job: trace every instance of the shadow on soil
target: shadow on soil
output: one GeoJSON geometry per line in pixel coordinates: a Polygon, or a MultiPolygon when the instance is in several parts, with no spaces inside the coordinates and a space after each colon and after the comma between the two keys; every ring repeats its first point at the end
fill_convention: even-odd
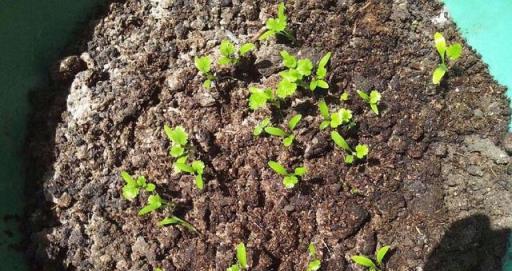
{"type": "Polygon", "coordinates": [[[424,267],[424,271],[501,271],[503,259],[507,250],[507,241],[510,233],[510,229],[500,230],[492,230],[490,227],[490,222],[488,217],[484,215],[475,215],[464,219],[457,221],[451,225],[444,235],[441,241],[429,256],[427,261],[424,267]]]}

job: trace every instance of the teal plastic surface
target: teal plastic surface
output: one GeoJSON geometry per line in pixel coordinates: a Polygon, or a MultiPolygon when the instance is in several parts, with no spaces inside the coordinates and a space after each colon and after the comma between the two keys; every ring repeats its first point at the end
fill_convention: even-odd
{"type": "MultiPolygon", "coordinates": [[[[507,93],[512,105],[512,0],[443,0],[449,11],[450,15],[457,25],[466,40],[474,49],[480,53],[483,59],[488,65],[491,73],[497,81],[508,88],[507,93]]],[[[509,237],[509,249],[504,264],[503,271],[512,271],[512,236],[509,237]]],[[[512,133],[512,121],[508,128],[512,133]]]]}
{"type": "Polygon", "coordinates": [[[88,16],[97,4],[105,1],[98,0],[0,0],[0,7],[0,153],[0,270],[18,271],[29,270],[22,253],[12,248],[22,239],[18,227],[18,219],[23,213],[23,202],[24,176],[22,158],[29,106],[28,101],[28,92],[34,87],[45,83],[48,73],[48,65],[56,60],[60,50],[70,42],[74,32],[78,30],[80,25],[88,20],[88,16]]]}

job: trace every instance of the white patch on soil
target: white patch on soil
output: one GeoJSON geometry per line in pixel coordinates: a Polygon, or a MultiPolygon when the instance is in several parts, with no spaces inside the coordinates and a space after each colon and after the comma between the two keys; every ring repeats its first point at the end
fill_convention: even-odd
{"type": "Polygon", "coordinates": [[[67,110],[71,115],[73,119],[78,124],[84,124],[87,118],[91,113],[92,107],[91,90],[86,84],[79,73],[72,83],[70,90],[70,93],[67,98],[67,110]]]}
{"type": "Polygon", "coordinates": [[[447,9],[446,6],[444,6],[439,15],[432,18],[432,23],[437,26],[443,26],[449,22],[449,14],[447,9]]]}

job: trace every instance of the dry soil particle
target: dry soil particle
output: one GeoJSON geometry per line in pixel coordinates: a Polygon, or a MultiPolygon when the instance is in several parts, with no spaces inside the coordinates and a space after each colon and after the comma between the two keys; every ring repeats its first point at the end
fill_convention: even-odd
{"type": "Polygon", "coordinates": [[[379,245],[388,244],[394,247],[385,270],[445,270],[447,259],[467,270],[498,270],[501,250],[478,251],[469,249],[489,241],[478,234],[464,235],[467,240],[461,247],[439,250],[440,242],[460,238],[460,234],[442,236],[452,223],[477,213],[485,213],[490,221],[471,224],[507,229],[512,226],[510,185],[510,158],[505,152],[495,153],[505,132],[509,116],[504,90],[491,79],[485,66],[468,47],[442,87],[431,86],[431,73],[439,59],[432,47],[432,33],[442,30],[449,41],[462,41],[451,23],[434,24],[433,18],[443,12],[441,6],[433,1],[315,1],[299,0],[287,2],[290,25],[297,38],[298,45],[272,41],[259,47],[253,69],[233,73],[240,80],[226,80],[208,92],[200,87],[201,79],[193,66],[193,56],[214,52],[221,39],[249,40],[258,32],[266,18],[274,16],[276,1],[238,1],[128,0],[111,4],[108,14],[99,21],[87,45],[78,55],[83,63],[61,72],[65,78],[77,72],[70,87],[66,110],[59,116],[51,109],[49,116],[50,123],[57,123],[54,138],[34,139],[31,150],[37,150],[36,159],[54,162],[40,180],[46,204],[33,213],[31,249],[34,270],[50,270],[51,265],[66,270],[151,270],[156,267],[172,270],[223,270],[233,262],[233,246],[241,240],[247,244],[252,270],[304,270],[308,260],[307,245],[313,241],[317,246],[324,270],[361,270],[350,263],[350,256],[359,253],[371,255],[379,245]],[[248,86],[253,83],[271,87],[278,80],[274,74],[282,68],[278,53],[282,49],[316,60],[328,50],[333,53],[328,76],[331,87],[325,95],[331,104],[341,105],[337,97],[347,88],[352,98],[344,105],[354,111],[357,127],[343,132],[350,144],[365,143],[371,147],[368,160],[353,166],[344,165],[341,151],[333,147],[328,134],[317,129],[321,120],[316,108],[317,96],[303,90],[272,119],[276,123],[282,123],[296,113],[304,114],[304,119],[298,127],[296,144],[288,150],[274,137],[252,137],[252,128],[271,111],[250,112],[247,106],[248,86]],[[160,228],[155,225],[161,215],[137,217],[137,211],[146,200],[144,196],[132,203],[122,199],[120,192],[123,182],[118,176],[121,169],[143,176],[156,183],[161,196],[178,204],[177,214],[194,224],[202,234],[194,234],[177,227],[160,228]],[[205,191],[197,191],[190,176],[173,174],[167,151],[169,144],[162,130],[164,124],[184,126],[191,136],[192,156],[207,163],[205,191]],[[305,164],[310,173],[295,189],[286,190],[278,177],[266,165],[272,158],[291,168],[305,164]],[[355,90],[372,88],[382,91],[381,117],[374,115],[356,95],[355,90]],[[474,261],[476,253],[487,261],[474,261]]]}

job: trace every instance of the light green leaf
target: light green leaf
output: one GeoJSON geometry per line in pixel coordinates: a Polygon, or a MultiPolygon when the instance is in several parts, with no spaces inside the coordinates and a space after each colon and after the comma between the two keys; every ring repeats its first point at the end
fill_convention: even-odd
{"type": "Polygon", "coordinates": [[[310,82],[309,87],[309,89],[312,91],[314,91],[318,85],[318,80],[314,80],[314,79],[310,82]]]}
{"type": "Polygon", "coordinates": [[[330,125],[332,129],[336,128],[342,124],[343,122],[342,118],[339,111],[332,114],[331,113],[331,118],[330,125]]]}
{"type": "Polygon", "coordinates": [[[288,124],[288,128],[293,131],[302,118],[302,115],[300,114],[298,114],[294,116],[289,120],[288,124]]]}
{"type": "Polygon", "coordinates": [[[269,161],[268,163],[269,167],[277,173],[284,176],[287,176],[288,174],[287,170],[280,164],[274,161],[269,161]]]}
{"type": "Polygon", "coordinates": [[[224,66],[229,65],[231,64],[232,60],[229,58],[225,56],[221,56],[219,59],[219,64],[224,66]]]}
{"type": "Polygon", "coordinates": [[[331,55],[331,52],[326,53],[323,57],[322,57],[318,63],[319,68],[324,68],[330,59],[331,55]]]}
{"type": "Polygon", "coordinates": [[[275,127],[267,126],[269,127],[264,128],[264,131],[269,134],[275,136],[281,137],[285,137],[286,135],[286,134],[282,129],[275,127]]]}
{"type": "Polygon", "coordinates": [[[174,129],[171,129],[165,125],[164,130],[169,139],[175,144],[183,146],[187,144],[188,140],[188,135],[185,131],[185,130],[182,126],[178,126],[174,129]]]}
{"type": "Polygon", "coordinates": [[[436,69],[435,69],[433,74],[432,79],[433,84],[438,85],[439,85],[442,79],[447,71],[447,69],[445,65],[443,64],[439,64],[441,65],[438,65],[436,69]]]}
{"type": "Polygon", "coordinates": [[[359,90],[357,90],[358,95],[364,100],[364,101],[369,103],[369,97],[367,93],[363,91],[359,90]]]}
{"type": "Polygon", "coordinates": [[[294,69],[288,69],[290,70],[283,71],[278,74],[284,79],[290,82],[295,82],[302,79],[303,76],[296,70],[294,69]]]}
{"type": "Polygon", "coordinates": [[[283,139],[283,145],[286,147],[288,147],[292,145],[295,138],[295,136],[294,135],[291,135],[287,136],[287,137],[283,139]]]}
{"type": "Polygon", "coordinates": [[[205,167],[205,165],[202,161],[198,160],[196,160],[192,162],[191,166],[195,173],[199,175],[202,175],[205,167]]]}
{"type": "Polygon", "coordinates": [[[370,107],[373,112],[378,115],[379,115],[379,110],[377,104],[372,104],[374,103],[370,104],[370,107]]]}
{"type": "Polygon", "coordinates": [[[286,21],[287,17],[285,14],[285,8],[286,10],[284,2],[280,2],[282,3],[279,3],[278,8],[278,18],[284,21],[286,21]]]}
{"type": "Polygon", "coordinates": [[[161,227],[169,225],[178,225],[182,226],[188,230],[192,232],[197,232],[196,228],[193,225],[186,221],[178,217],[174,216],[170,217],[167,217],[161,220],[158,224],[161,227]]]}
{"type": "Polygon", "coordinates": [[[137,179],[136,184],[137,182],[137,186],[141,187],[145,187],[147,182],[146,183],[146,178],[143,176],[139,176],[137,179]]]}
{"type": "Polygon", "coordinates": [[[296,68],[297,64],[297,61],[295,57],[287,52],[286,50],[282,50],[280,53],[281,56],[283,60],[283,65],[288,68],[291,69],[292,69],[296,68]]]}
{"type": "Polygon", "coordinates": [[[276,93],[279,98],[283,99],[290,96],[294,94],[297,88],[297,84],[289,81],[287,80],[281,80],[278,86],[276,93]]]}
{"type": "Polygon", "coordinates": [[[286,21],[278,18],[271,18],[267,20],[266,25],[267,29],[277,33],[284,31],[286,28],[286,21]]]}
{"type": "Polygon", "coordinates": [[[125,185],[122,189],[122,194],[124,198],[130,201],[131,201],[137,197],[139,193],[139,188],[135,186],[127,185],[125,185]]]}
{"type": "Polygon", "coordinates": [[[261,41],[264,41],[269,39],[271,37],[275,36],[276,33],[274,31],[270,30],[269,30],[265,32],[259,37],[260,42],[261,41]]]}
{"type": "Polygon", "coordinates": [[[121,174],[122,179],[129,185],[136,185],[136,182],[133,178],[129,173],[125,171],[121,171],[120,176],[121,174]]]}
{"type": "Polygon", "coordinates": [[[327,73],[327,72],[326,68],[322,67],[319,67],[316,72],[316,77],[319,79],[324,79],[326,77],[327,73]]]}
{"type": "Polygon", "coordinates": [[[348,101],[349,99],[349,93],[346,91],[345,91],[341,94],[340,99],[342,101],[348,101]]]}
{"type": "Polygon", "coordinates": [[[208,56],[198,57],[196,56],[194,60],[194,63],[196,67],[202,74],[206,74],[210,72],[212,62],[210,57],[208,56]]]}
{"type": "Polygon", "coordinates": [[[346,151],[351,153],[352,151],[350,147],[344,138],[336,131],[332,131],[331,133],[331,137],[333,141],[334,141],[336,145],[346,151]]]}
{"type": "Polygon", "coordinates": [[[329,110],[328,106],[325,101],[326,100],[322,99],[318,102],[318,107],[321,114],[323,118],[327,120],[328,119],[330,118],[329,110]]]}
{"type": "Polygon", "coordinates": [[[238,263],[243,269],[247,269],[248,267],[247,257],[246,248],[244,244],[245,243],[239,243],[236,247],[236,255],[238,262],[238,263]]]}
{"type": "Polygon", "coordinates": [[[139,216],[143,216],[144,215],[152,212],[156,210],[162,206],[162,200],[159,195],[152,195],[148,197],[147,205],[142,208],[138,213],[139,216]]]}
{"type": "Polygon", "coordinates": [[[323,130],[327,128],[327,126],[328,128],[331,122],[330,120],[324,120],[326,121],[322,121],[319,128],[321,129],[319,130],[323,130]]]}
{"type": "Polygon", "coordinates": [[[383,260],[388,252],[390,248],[390,246],[385,246],[380,248],[379,248],[376,253],[376,260],[378,265],[381,266],[382,266],[383,260]]]}
{"type": "Polygon", "coordinates": [[[351,257],[352,261],[353,261],[357,264],[361,266],[372,268],[377,268],[373,261],[367,257],[362,255],[357,255],[359,256],[353,256],[351,257]]]}
{"type": "Polygon", "coordinates": [[[355,156],[359,159],[362,159],[368,155],[369,151],[368,145],[364,144],[358,144],[355,148],[355,152],[356,152],[355,156]]]}
{"type": "Polygon", "coordinates": [[[352,164],[354,160],[354,156],[352,155],[346,155],[344,159],[344,162],[347,164],[352,164]]]}
{"type": "Polygon", "coordinates": [[[294,174],[297,176],[303,177],[307,172],[307,168],[305,167],[297,167],[296,169],[295,167],[294,174]]]}
{"type": "Polygon", "coordinates": [[[204,183],[203,176],[200,174],[195,176],[195,184],[198,189],[201,190],[204,188],[204,183]]]}
{"type": "Polygon", "coordinates": [[[169,152],[171,156],[175,158],[179,157],[183,155],[185,150],[181,145],[175,145],[171,147],[170,152],[169,152]]]}
{"type": "Polygon", "coordinates": [[[244,56],[249,52],[255,49],[255,45],[252,43],[247,43],[243,44],[240,48],[239,52],[241,56],[244,56]]]}
{"type": "Polygon", "coordinates": [[[213,81],[212,83],[212,80],[208,80],[210,79],[206,80],[203,82],[203,87],[206,89],[210,89],[212,85],[213,81]]]}
{"type": "Polygon", "coordinates": [[[434,40],[437,51],[441,57],[443,64],[445,61],[446,43],[445,39],[441,33],[437,32],[434,35],[434,40]]]}
{"type": "Polygon", "coordinates": [[[272,99],[272,90],[270,89],[263,89],[252,87],[250,87],[249,90],[251,94],[249,98],[249,105],[250,109],[255,110],[256,110],[265,106],[267,102],[267,101],[272,99]]]}
{"type": "Polygon", "coordinates": [[[372,104],[379,104],[381,99],[381,94],[377,90],[373,90],[370,92],[369,99],[369,103],[372,104]]]}
{"type": "Polygon", "coordinates": [[[298,182],[299,181],[297,177],[295,176],[285,176],[283,180],[283,185],[284,183],[285,188],[289,189],[295,187],[295,186],[298,182]]]}
{"type": "Polygon", "coordinates": [[[226,271],[240,271],[240,268],[238,264],[235,264],[226,269],[226,271]]]}
{"type": "Polygon", "coordinates": [[[460,57],[462,53],[462,45],[459,43],[454,43],[447,48],[446,53],[450,60],[454,61],[460,58],[460,57]]]}
{"type": "Polygon", "coordinates": [[[325,89],[328,89],[329,87],[328,83],[326,81],[322,80],[317,80],[318,84],[318,87],[325,89]]]}
{"type": "Polygon", "coordinates": [[[312,243],[311,242],[308,246],[308,250],[309,256],[314,258],[316,255],[316,248],[314,244],[312,243]]]}
{"type": "Polygon", "coordinates": [[[316,271],[320,269],[321,265],[321,261],[318,259],[316,259],[308,263],[307,271],[316,271]]]}
{"type": "Polygon", "coordinates": [[[267,127],[270,123],[270,118],[266,118],[260,122],[255,128],[253,132],[254,137],[255,136],[259,136],[262,133],[264,128],[267,127]]]}
{"type": "Polygon", "coordinates": [[[352,119],[352,111],[348,109],[342,108],[338,111],[338,114],[341,121],[341,124],[345,124],[350,122],[352,119]]]}
{"type": "Polygon", "coordinates": [[[220,51],[221,55],[226,57],[228,58],[232,58],[232,57],[235,53],[235,46],[231,41],[227,40],[222,40],[222,41],[220,45],[220,51]]]}
{"type": "Polygon", "coordinates": [[[313,68],[313,64],[310,59],[302,59],[297,61],[297,71],[304,76],[310,76],[313,68]]]}
{"type": "Polygon", "coordinates": [[[146,187],[145,186],[145,190],[148,192],[152,192],[155,191],[156,187],[156,185],[152,183],[148,183],[146,187]]]}
{"type": "Polygon", "coordinates": [[[177,161],[175,164],[175,166],[179,171],[180,172],[184,172],[192,174],[194,174],[194,169],[185,162],[181,162],[177,161]]]}

